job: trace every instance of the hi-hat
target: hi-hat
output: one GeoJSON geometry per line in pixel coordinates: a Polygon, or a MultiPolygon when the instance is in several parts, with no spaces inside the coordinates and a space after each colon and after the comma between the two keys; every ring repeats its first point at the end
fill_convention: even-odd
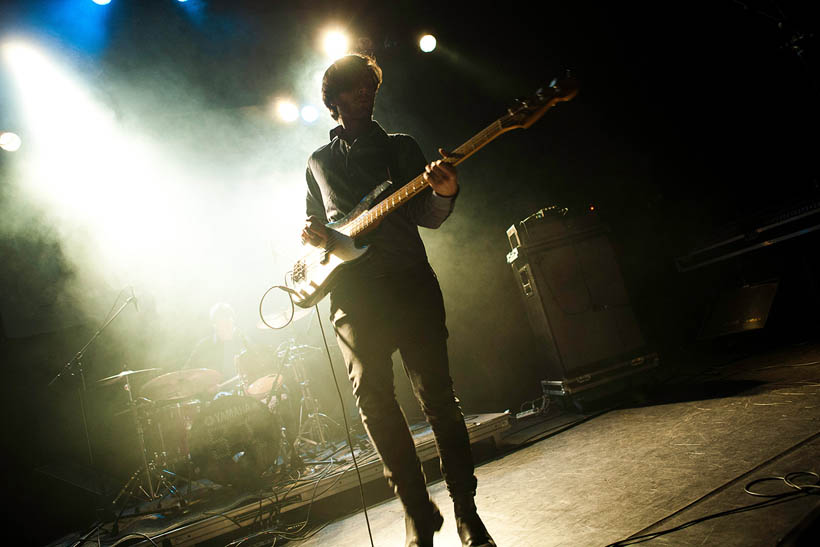
{"type": "Polygon", "coordinates": [[[182,370],[168,373],[151,380],[144,385],[140,395],[156,401],[160,401],[189,398],[197,394],[208,391],[214,388],[220,383],[222,376],[218,371],[204,368],[182,370]]]}
{"type": "Polygon", "coordinates": [[[101,385],[110,385],[119,382],[120,380],[124,380],[129,376],[150,372],[163,370],[160,368],[148,368],[150,369],[132,370],[125,370],[118,374],[97,380],[97,383],[101,385]]]}
{"type": "MultiPolygon", "coordinates": [[[[269,325],[273,327],[279,327],[284,325],[291,318],[291,310],[289,309],[278,313],[264,314],[264,323],[261,319],[257,324],[257,328],[262,330],[269,329],[269,325]]],[[[314,308],[305,308],[295,307],[292,321],[296,321],[310,315],[314,308]]]]}

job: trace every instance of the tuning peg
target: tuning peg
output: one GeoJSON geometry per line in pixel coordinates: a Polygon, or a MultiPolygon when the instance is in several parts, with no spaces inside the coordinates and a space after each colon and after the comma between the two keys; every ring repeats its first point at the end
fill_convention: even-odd
{"type": "Polygon", "coordinates": [[[511,115],[515,115],[519,110],[528,108],[528,100],[525,98],[518,98],[514,99],[515,106],[508,108],[508,113],[511,115]]]}

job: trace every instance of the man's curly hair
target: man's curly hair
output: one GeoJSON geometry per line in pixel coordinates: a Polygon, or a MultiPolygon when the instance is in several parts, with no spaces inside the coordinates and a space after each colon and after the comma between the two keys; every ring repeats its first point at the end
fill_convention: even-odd
{"type": "Polygon", "coordinates": [[[372,81],[374,88],[374,92],[378,90],[382,81],[382,71],[373,57],[359,54],[350,54],[335,61],[325,72],[322,83],[322,99],[325,105],[329,110],[332,118],[338,121],[339,117],[338,109],[334,102],[339,93],[349,90],[363,78],[369,77],[372,81]]]}

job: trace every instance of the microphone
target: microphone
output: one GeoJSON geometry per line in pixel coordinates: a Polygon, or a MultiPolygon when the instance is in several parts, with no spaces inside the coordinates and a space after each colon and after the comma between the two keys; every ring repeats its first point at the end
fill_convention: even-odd
{"type": "Polygon", "coordinates": [[[136,311],[139,312],[139,307],[138,300],[135,295],[135,292],[133,286],[131,286],[131,300],[134,304],[136,311]]]}

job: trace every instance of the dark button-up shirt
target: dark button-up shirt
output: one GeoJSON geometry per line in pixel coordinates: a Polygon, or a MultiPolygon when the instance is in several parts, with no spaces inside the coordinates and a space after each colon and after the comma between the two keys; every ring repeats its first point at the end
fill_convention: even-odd
{"type": "MultiPolygon", "coordinates": [[[[381,126],[374,121],[370,131],[356,139],[351,146],[340,135],[342,126],[332,129],[330,143],[318,149],[309,157],[306,175],[307,183],[306,211],[308,216],[314,215],[327,222],[334,222],[344,218],[372,189],[388,179],[394,183],[383,197],[387,196],[423,172],[427,162],[419,146],[412,137],[402,134],[387,134],[381,126]]],[[[408,270],[427,264],[427,257],[417,227],[438,228],[450,214],[454,206],[455,198],[438,196],[428,187],[384,219],[376,229],[360,238],[357,243],[371,245],[370,257],[349,269],[358,276],[375,277],[408,270]]]]}
{"type": "Polygon", "coordinates": [[[215,334],[199,340],[183,369],[191,369],[204,368],[216,370],[222,374],[223,380],[227,380],[236,374],[235,357],[241,353],[244,343],[239,335],[235,334],[230,340],[221,340],[215,334]]]}

